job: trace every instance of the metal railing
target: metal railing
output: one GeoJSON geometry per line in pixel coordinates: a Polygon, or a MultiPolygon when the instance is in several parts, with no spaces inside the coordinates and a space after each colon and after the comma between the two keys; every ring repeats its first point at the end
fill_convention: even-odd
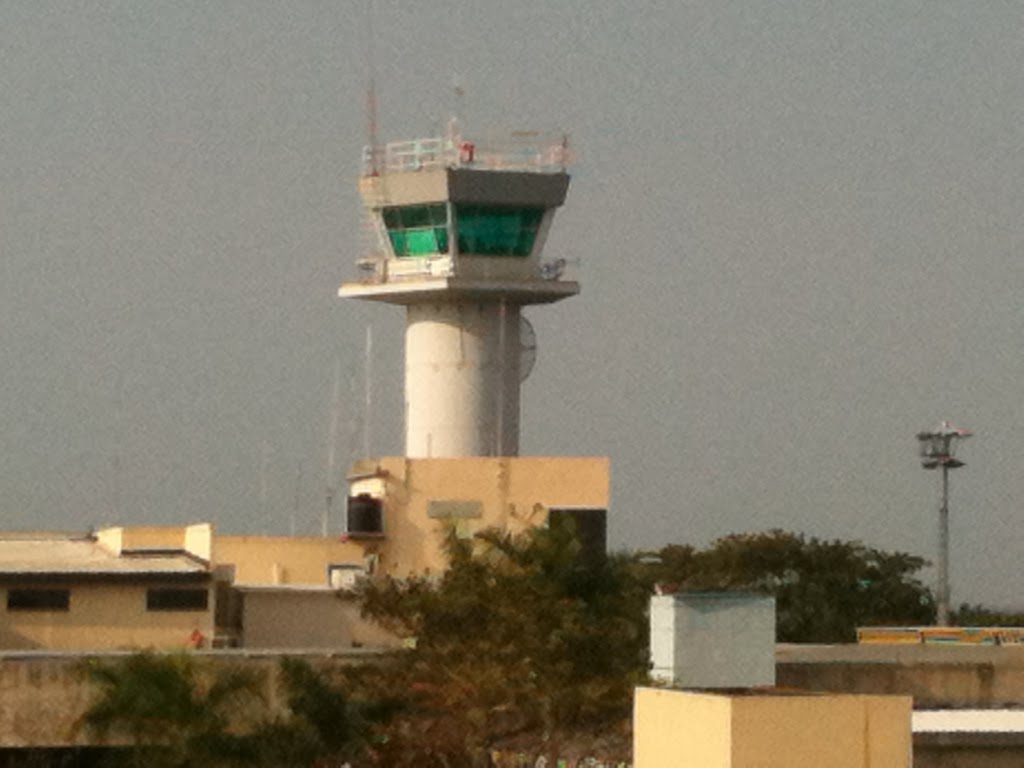
{"type": "Polygon", "coordinates": [[[377,284],[412,279],[451,277],[454,273],[453,261],[448,255],[431,258],[391,259],[384,255],[374,255],[358,260],[357,265],[362,273],[358,282],[366,284],[377,284]]]}
{"type": "Polygon", "coordinates": [[[546,135],[533,132],[516,132],[504,137],[492,139],[470,140],[461,137],[429,138],[389,143],[385,145],[363,147],[363,176],[373,176],[383,173],[410,172],[438,168],[463,168],[554,173],[564,172],[573,160],[566,135],[546,135]]]}
{"type": "MultiPolygon", "coordinates": [[[[383,253],[376,252],[358,260],[357,265],[361,273],[357,282],[365,284],[377,284],[429,278],[451,277],[455,275],[455,265],[451,256],[440,256],[424,258],[394,259],[383,253]]],[[[576,278],[574,264],[563,259],[543,260],[530,274],[516,278],[524,281],[539,280],[547,282],[573,282],[576,278]]]]}

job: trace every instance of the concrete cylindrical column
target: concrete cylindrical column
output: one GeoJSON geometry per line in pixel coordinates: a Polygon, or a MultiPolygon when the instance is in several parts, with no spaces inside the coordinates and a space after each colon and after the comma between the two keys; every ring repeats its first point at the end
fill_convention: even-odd
{"type": "Polygon", "coordinates": [[[513,456],[518,455],[520,376],[519,305],[500,302],[468,303],[410,304],[407,309],[405,390],[406,396],[406,455],[410,457],[513,456]]]}

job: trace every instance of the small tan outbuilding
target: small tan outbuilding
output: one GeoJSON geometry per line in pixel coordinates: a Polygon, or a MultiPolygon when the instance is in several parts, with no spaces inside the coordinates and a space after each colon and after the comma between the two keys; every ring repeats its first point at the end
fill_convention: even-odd
{"type": "Polygon", "coordinates": [[[910,768],[912,761],[911,708],[911,696],[828,694],[782,690],[777,688],[726,690],[710,692],[647,688],[636,689],[634,705],[634,768],[891,768],[910,768]]]}

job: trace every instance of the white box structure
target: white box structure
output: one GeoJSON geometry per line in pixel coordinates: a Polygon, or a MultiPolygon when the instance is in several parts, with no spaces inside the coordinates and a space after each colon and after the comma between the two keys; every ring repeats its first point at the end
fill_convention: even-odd
{"type": "Polygon", "coordinates": [[[775,685],[775,600],[771,597],[747,593],[680,593],[651,597],[650,616],[652,678],[678,688],[743,688],[775,685]]]}

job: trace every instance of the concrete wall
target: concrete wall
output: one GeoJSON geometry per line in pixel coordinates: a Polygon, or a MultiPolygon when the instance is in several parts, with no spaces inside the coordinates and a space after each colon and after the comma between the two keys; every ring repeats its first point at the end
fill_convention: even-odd
{"type": "Polygon", "coordinates": [[[951,646],[810,646],[782,645],[776,650],[778,685],[811,690],[912,695],[917,708],[987,708],[1024,705],[1024,646],[991,647],[951,646]]]}
{"type": "Polygon", "coordinates": [[[412,304],[408,307],[405,337],[405,455],[419,458],[481,456],[516,456],[519,451],[520,376],[519,307],[515,304],[503,306],[497,302],[456,302],[449,296],[445,301],[412,304]]]}
{"type": "MultiPolygon", "coordinates": [[[[83,665],[89,660],[84,656],[0,655],[0,748],[25,747],[58,747],[89,744],[88,736],[77,724],[93,699],[95,692],[84,674],[83,665]]],[[[265,675],[265,697],[271,711],[283,711],[284,697],[279,681],[280,655],[257,655],[222,652],[196,655],[209,659],[210,663],[237,664],[265,675]]],[[[366,652],[354,651],[344,654],[301,655],[315,667],[328,671],[333,668],[359,662],[374,655],[366,652]]],[[[108,655],[91,657],[104,661],[117,660],[125,655],[108,655]]]]}
{"type": "Polygon", "coordinates": [[[791,768],[795,766],[827,766],[831,768],[910,768],[912,755],[911,732],[911,701],[909,697],[889,696],[827,695],[740,696],[733,699],[733,768],[791,768]]]}
{"type": "Polygon", "coordinates": [[[148,526],[114,527],[102,529],[96,532],[97,542],[111,553],[119,555],[123,550],[152,549],[176,549],[185,551],[204,560],[210,561],[213,535],[213,526],[207,522],[184,526],[148,526]]]}
{"type": "Polygon", "coordinates": [[[428,202],[445,202],[448,197],[448,174],[445,168],[422,169],[414,173],[389,173],[376,176],[364,176],[359,179],[359,189],[365,203],[372,207],[380,206],[422,204],[428,202]]]}
{"type": "Polygon", "coordinates": [[[919,735],[914,737],[914,768],[1020,768],[1024,763],[1024,739],[1019,733],[995,734],[950,733],[941,735],[919,735]]]}
{"type": "MultiPolygon", "coordinates": [[[[408,459],[401,457],[387,457],[375,462],[374,466],[383,477],[384,517],[384,537],[367,541],[367,551],[379,554],[382,572],[401,577],[414,573],[442,571],[446,566],[443,544],[446,531],[454,527],[461,536],[470,537],[473,533],[492,527],[500,527],[515,533],[546,523],[548,507],[607,508],[609,501],[609,460],[602,457],[484,457],[437,459],[408,459]],[[458,506],[462,510],[476,508],[474,515],[448,519],[436,515],[446,502],[469,502],[458,506]]],[[[371,477],[353,482],[350,493],[382,494],[380,478],[371,477]]]]}
{"type": "Polygon", "coordinates": [[[343,541],[338,538],[306,537],[236,536],[216,536],[214,544],[214,563],[219,566],[233,565],[235,569],[235,584],[294,585],[328,586],[328,566],[332,564],[364,564],[364,548],[359,543],[343,541]]]}
{"type": "Polygon", "coordinates": [[[360,617],[358,604],[352,599],[331,591],[318,591],[258,589],[243,591],[243,626],[242,645],[248,649],[338,649],[363,646],[384,647],[400,645],[400,640],[360,617]]]}
{"type": "Polygon", "coordinates": [[[907,697],[825,695],[785,693],[754,689],[741,693],[705,693],[663,689],[637,688],[634,706],[634,768],[783,768],[827,766],[831,768],[908,768],[911,764],[911,700],[907,697]]]}
{"type": "MultiPolygon", "coordinates": [[[[30,610],[5,610],[0,618],[0,649],[49,649],[84,650],[106,648],[181,648],[190,646],[192,633],[197,629],[207,640],[213,636],[214,601],[212,589],[206,611],[146,611],[146,590],[151,587],[194,587],[209,588],[208,583],[151,581],[140,583],[116,582],[83,582],[67,585],[70,590],[70,602],[68,611],[30,610]]],[[[7,587],[0,589],[0,606],[7,606],[7,587]]],[[[46,588],[64,586],[48,581],[37,586],[46,588]]],[[[19,583],[18,588],[34,585],[19,583]]]]}
{"type": "Polygon", "coordinates": [[[731,728],[732,708],[730,699],[723,696],[700,695],[665,689],[638,688],[635,693],[633,718],[634,722],[634,768],[731,768],[732,737],[731,728]]]}

